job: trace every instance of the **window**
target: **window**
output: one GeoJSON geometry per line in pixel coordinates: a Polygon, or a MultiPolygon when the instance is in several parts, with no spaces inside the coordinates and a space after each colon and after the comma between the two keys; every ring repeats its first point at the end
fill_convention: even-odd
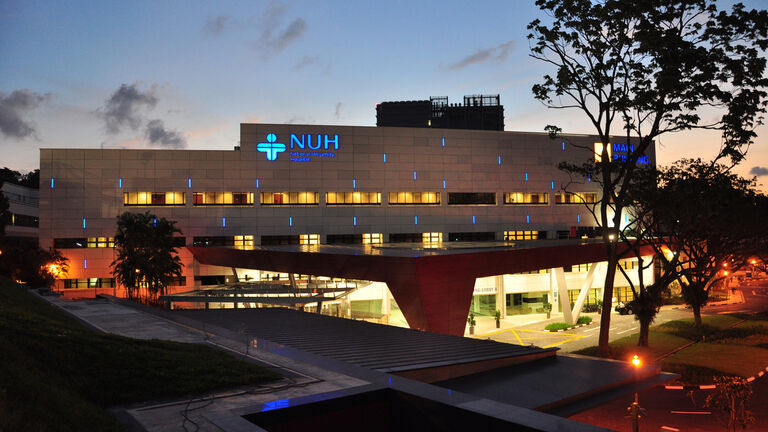
{"type": "Polygon", "coordinates": [[[363,244],[363,234],[328,234],[326,240],[326,244],[363,244]]]}
{"type": "Polygon", "coordinates": [[[383,235],[382,233],[363,233],[362,238],[363,244],[380,244],[382,243],[383,235]]]}
{"type": "Polygon", "coordinates": [[[254,246],[254,235],[240,235],[238,236],[234,236],[234,247],[237,249],[249,250],[253,250],[254,246]]]}
{"type": "Polygon", "coordinates": [[[319,202],[319,192],[261,192],[261,205],[317,205],[319,202]]]}
{"type": "Polygon", "coordinates": [[[87,238],[54,238],[54,249],[65,249],[86,248],[88,244],[87,238]]]}
{"type": "Polygon", "coordinates": [[[455,242],[458,241],[476,242],[495,241],[495,232],[461,232],[459,233],[449,233],[449,241],[455,242]]]}
{"type": "Polygon", "coordinates": [[[320,242],[320,238],[319,234],[301,234],[299,237],[299,244],[304,245],[318,245],[320,242]]]}
{"type": "Polygon", "coordinates": [[[630,270],[634,269],[638,267],[638,261],[635,259],[622,259],[624,260],[619,260],[619,264],[622,268],[626,270],[630,270]]]}
{"type": "Polygon", "coordinates": [[[409,242],[418,243],[423,241],[423,233],[389,233],[389,243],[400,243],[409,242]]]}
{"type": "Polygon", "coordinates": [[[294,245],[299,244],[299,240],[300,240],[298,235],[268,235],[266,236],[261,236],[261,245],[268,245],[266,246],[275,245],[294,245]]]}
{"type": "Polygon", "coordinates": [[[542,238],[541,234],[546,232],[542,231],[504,231],[504,241],[521,240],[536,240],[542,238]]]}
{"type": "Polygon", "coordinates": [[[226,275],[207,275],[205,276],[195,276],[194,279],[196,282],[200,282],[200,286],[223,285],[226,283],[226,275]]]}
{"type": "Polygon", "coordinates": [[[439,192],[390,192],[388,198],[388,203],[391,205],[439,205],[441,193],[439,192]]]}
{"type": "Polygon", "coordinates": [[[560,192],[555,193],[555,204],[572,204],[593,203],[597,203],[597,193],[592,192],[582,193],[560,192]]]}
{"type": "Polygon", "coordinates": [[[588,272],[589,268],[589,263],[581,263],[583,264],[578,264],[569,266],[565,266],[564,269],[565,272],[584,273],[588,272]]]}
{"type": "Polygon", "coordinates": [[[326,205],[381,205],[381,192],[326,192],[326,205]]]}
{"type": "Polygon", "coordinates": [[[193,192],[193,206],[229,206],[254,205],[254,193],[250,192],[193,192]]]}
{"type": "Polygon", "coordinates": [[[124,206],[181,206],[185,205],[185,192],[124,192],[124,206]]]}
{"type": "Polygon", "coordinates": [[[113,237],[90,237],[87,241],[87,248],[115,248],[115,242],[113,237]]]}
{"type": "Polygon", "coordinates": [[[65,289],[92,288],[112,288],[116,286],[114,278],[82,278],[80,279],[63,279],[65,289]]]}
{"type": "Polygon", "coordinates": [[[443,242],[442,241],[442,232],[426,232],[422,234],[422,242],[426,244],[430,244],[443,242]]]}
{"type": "Polygon", "coordinates": [[[487,193],[468,193],[450,192],[448,195],[448,205],[496,205],[496,194],[491,192],[487,193]]]}
{"type": "Polygon", "coordinates": [[[229,236],[204,236],[200,237],[193,237],[193,246],[198,247],[227,247],[235,245],[235,237],[229,236]]]}
{"type": "Polygon", "coordinates": [[[27,227],[39,227],[39,218],[36,216],[24,215],[20,214],[10,213],[10,225],[14,226],[27,227]]]}
{"type": "Polygon", "coordinates": [[[549,205],[549,193],[538,193],[516,192],[504,193],[504,205],[549,205]]]}

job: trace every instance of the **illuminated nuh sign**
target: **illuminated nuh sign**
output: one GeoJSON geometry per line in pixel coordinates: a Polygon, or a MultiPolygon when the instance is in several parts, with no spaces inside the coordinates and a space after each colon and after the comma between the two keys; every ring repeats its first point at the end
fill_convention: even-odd
{"type": "MultiPolygon", "coordinates": [[[[290,136],[290,161],[295,162],[309,162],[312,157],[325,157],[332,158],[336,156],[335,151],[339,149],[339,138],[338,134],[331,135],[325,134],[292,134],[290,136]],[[309,151],[293,151],[295,150],[311,150],[309,151]],[[324,151],[311,151],[313,150],[326,150],[324,151]]],[[[284,143],[277,142],[277,135],[270,132],[267,136],[267,142],[258,143],[257,151],[266,153],[268,160],[272,161],[276,160],[279,153],[285,152],[288,149],[284,143]]]]}
{"type": "MultiPolygon", "coordinates": [[[[608,155],[611,160],[618,162],[627,162],[630,156],[634,151],[634,145],[612,143],[607,150],[608,155]]],[[[602,157],[603,144],[598,142],[594,143],[595,153],[595,162],[601,162],[602,157]]],[[[639,155],[637,158],[637,164],[649,164],[649,157],[646,155],[639,155]]]]}

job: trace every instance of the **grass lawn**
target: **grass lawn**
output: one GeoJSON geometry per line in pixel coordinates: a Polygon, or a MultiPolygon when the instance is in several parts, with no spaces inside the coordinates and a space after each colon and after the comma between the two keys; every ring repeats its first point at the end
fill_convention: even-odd
{"type": "MultiPolygon", "coordinates": [[[[694,344],[662,360],[661,365],[663,370],[681,374],[681,382],[690,384],[711,383],[714,376],[726,374],[747,377],[752,376],[768,366],[768,316],[764,313],[752,315],[719,315],[702,317],[703,325],[701,331],[697,331],[692,318],[672,321],[651,328],[648,348],[637,347],[638,333],[611,342],[611,351],[614,359],[629,360],[634,353],[650,361],[675,349],[705,337],[705,341],[694,344]]],[[[595,356],[599,355],[597,347],[591,347],[575,353],[595,356]]]]}
{"type": "Polygon", "coordinates": [[[135,402],[159,400],[178,396],[199,394],[207,391],[248,384],[256,384],[278,379],[278,375],[253,364],[240,361],[225,353],[206,346],[154,340],[146,341],[95,332],[85,328],[68,315],[41,301],[8,279],[0,277],[0,400],[0,430],[121,430],[121,426],[104,411],[104,407],[135,402]]]}
{"type": "MultiPolygon", "coordinates": [[[[612,341],[610,345],[613,358],[628,361],[632,356],[636,354],[647,361],[651,361],[675,349],[690,343],[690,340],[664,332],[650,331],[649,336],[649,347],[637,347],[638,333],[612,341]]],[[[580,354],[594,356],[599,356],[599,351],[597,345],[574,352],[580,354]]]]}

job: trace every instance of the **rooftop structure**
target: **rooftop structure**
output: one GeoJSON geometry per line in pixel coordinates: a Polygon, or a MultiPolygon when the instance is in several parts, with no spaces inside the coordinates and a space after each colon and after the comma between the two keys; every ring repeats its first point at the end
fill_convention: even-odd
{"type": "Polygon", "coordinates": [[[446,96],[431,97],[427,100],[383,102],[376,105],[377,127],[422,127],[453,129],[495,130],[500,131],[504,130],[504,116],[503,107],[500,103],[500,95],[472,95],[464,96],[464,104],[455,103],[450,105],[446,96]]]}

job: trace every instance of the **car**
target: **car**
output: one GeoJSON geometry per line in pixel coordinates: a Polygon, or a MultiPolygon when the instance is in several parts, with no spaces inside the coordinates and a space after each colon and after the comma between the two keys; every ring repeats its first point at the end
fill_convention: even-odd
{"type": "Polygon", "coordinates": [[[634,303],[635,302],[631,301],[626,303],[622,302],[619,302],[615,307],[615,311],[616,311],[621,315],[626,315],[633,314],[634,312],[634,303]]]}

